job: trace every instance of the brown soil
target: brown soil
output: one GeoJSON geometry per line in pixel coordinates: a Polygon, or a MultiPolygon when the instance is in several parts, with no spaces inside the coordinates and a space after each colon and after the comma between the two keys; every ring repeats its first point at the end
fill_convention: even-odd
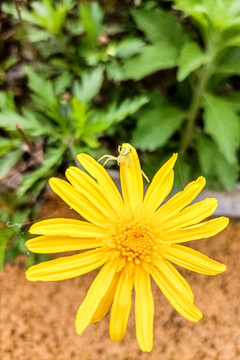
{"type": "MultiPolygon", "coordinates": [[[[96,324],[91,324],[80,337],[76,334],[74,326],[76,312],[97,272],[93,272],[84,276],[60,282],[29,282],[25,279],[24,272],[25,257],[19,258],[14,263],[6,265],[1,275],[1,304],[0,325],[1,341],[0,360],[7,360],[121,360],[145,359],[154,360],[234,360],[240,359],[240,331],[239,320],[240,278],[239,273],[240,245],[240,222],[232,220],[228,228],[221,234],[211,239],[192,242],[191,246],[213,258],[227,264],[228,268],[225,273],[213,277],[193,273],[186,270],[180,270],[190,284],[194,292],[196,305],[202,310],[204,317],[199,323],[192,323],[184,319],[174,310],[161,293],[154,283],[153,290],[155,301],[154,350],[150,354],[142,353],[139,349],[136,339],[134,324],[134,311],[132,310],[125,338],[121,341],[116,343],[111,341],[108,334],[109,315],[96,324]]],[[[49,201],[40,218],[46,218],[63,216],[70,217],[77,216],[59,200],[53,199],[49,201]]]]}

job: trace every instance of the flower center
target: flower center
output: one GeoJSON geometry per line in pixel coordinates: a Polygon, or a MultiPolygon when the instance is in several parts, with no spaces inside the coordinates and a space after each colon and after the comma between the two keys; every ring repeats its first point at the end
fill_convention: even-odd
{"type": "Polygon", "coordinates": [[[131,224],[117,225],[116,231],[114,237],[117,249],[120,250],[122,256],[126,257],[128,261],[134,261],[137,265],[142,261],[140,260],[150,261],[150,256],[152,249],[154,245],[154,237],[152,231],[152,229],[144,224],[140,223],[132,222],[131,224]]]}

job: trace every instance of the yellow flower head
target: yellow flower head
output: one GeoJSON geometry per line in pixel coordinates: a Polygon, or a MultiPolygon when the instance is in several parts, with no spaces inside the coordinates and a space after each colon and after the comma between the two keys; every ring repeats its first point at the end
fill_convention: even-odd
{"type": "Polygon", "coordinates": [[[172,188],[174,175],[173,168],[177,158],[175,153],[156,173],[143,199],[143,175],[135,148],[128,144],[123,144],[121,150],[127,157],[127,161],[120,161],[120,175],[122,191],[122,198],[104,167],[87,154],[78,154],[78,160],[86,172],[71,166],[66,172],[66,176],[70,183],[56,178],[50,178],[50,186],[68,205],[84,217],[87,221],[59,218],[41,221],[31,226],[30,233],[40,235],[26,242],[29,250],[39,253],[55,253],[64,251],[92,249],[76,255],[64,257],[39,264],[27,269],[26,278],[32,281],[53,281],[71,278],[87,273],[97,268],[102,267],[92,284],[76,315],[76,330],[79,335],[92,322],[100,321],[111,308],[110,323],[110,336],[113,341],[121,340],[125,334],[131,306],[132,290],[135,289],[135,316],[137,340],[141,349],[148,352],[152,350],[154,306],[150,279],[150,275],[172,305],[182,316],[195,323],[203,317],[200,311],[194,304],[194,296],[188,284],[172,264],[173,263],[199,273],[213,275],[224,271],[227,267],[190,248],[179,244],[187,241],[214,236],[225,228],[229,222],[228,218],[222,217],[202,222],[206,218],[213,214],[217,206],[217,199],[209,198],[189,206],[205,185],[205,179],[201,177],[191,183],[165,203],[161,205],[172,188]]]}

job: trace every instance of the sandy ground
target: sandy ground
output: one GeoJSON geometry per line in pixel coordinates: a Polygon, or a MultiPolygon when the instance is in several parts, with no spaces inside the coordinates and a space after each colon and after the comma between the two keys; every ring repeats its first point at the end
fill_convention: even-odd
{"type": "MultiPolygon", "coordinates": [[[[91,324],[80,337],[76,334],[74,325],[76,312],[97,272],[92,273],[76,278],[59,282],[28,282],[24,275],[25,257],[18,258],[14,263],[7,264],[1,274],[1,296],[0,331],[1,337],[0,360],[94,360],[98,359],[109,360],[194,360],[235,360],[240,359],[240,312],[239,308],[240,296],[240,222],[232,220],[228,228],[221,234],[211,239],[192,242],[190,246],[217,260],[227,264],[228,268],[225,273],[213,277],[193,273],[186,270],[180,270],[190,284],[195,295],[195,303],[202,310],[204,317],[199,323],[191,323],[180,316],[169,304],[155,284],[152,285],[155,302],[154,343],[153,351],[149,354],[141,352],[136,341],[134,318],[134,309],[132,309],[126,334],[123,340],[115,343],[110,340],[108,333],[109,315],[96,324],[91,324]]],[[[77,217],[72,210],[62,205],[61,200],[54,199],[50,200],[44,208],[41,219],[59,216],[77,217]]]]}

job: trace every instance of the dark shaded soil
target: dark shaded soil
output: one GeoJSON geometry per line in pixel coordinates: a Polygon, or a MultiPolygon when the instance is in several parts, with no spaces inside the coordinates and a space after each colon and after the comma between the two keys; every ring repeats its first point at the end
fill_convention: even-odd
{"type": "MultiPolygon", "coordinates": [[[[184,319],[174,310],[161,293],[154,283],[153,290],[155,302],[154,347],[150,354],[142,353],[139,349],[136,339],[134,321],[134,311],[132,310],[125,338],[120,342],[115,343],[110,340],[108,333],[109,315],[98,323],[90,325],[81,337],[75,333],[75,316],[78,308],[84,298],[88,288],[97,272],[92,273],[76,278],[60,282],[32,283],[26,280],[24,274],[25,257],[19,258],[12,264],[7,264],[1,274],[1,298],[0,329],[1,339],[0,360],[7,360],[121,360],[145,359],[158,360],[235,360],[240,359],[240,312],[239,308],[240,288],[240,222],[232,220],[228,228],[221,234],[211,239],[191,243],[192,247],[219,261],[227,264],[228,268],[225,273],[212,277],[181,270],[193,289],[196,305],[202,310],[204,317],[199,323],[192,323],[184,319]]],[[[60,216],[77,217],[67,206],[63,205],[61,200],[53,198],[46,205],[41,215],[41,219],[60,216]]]]}

